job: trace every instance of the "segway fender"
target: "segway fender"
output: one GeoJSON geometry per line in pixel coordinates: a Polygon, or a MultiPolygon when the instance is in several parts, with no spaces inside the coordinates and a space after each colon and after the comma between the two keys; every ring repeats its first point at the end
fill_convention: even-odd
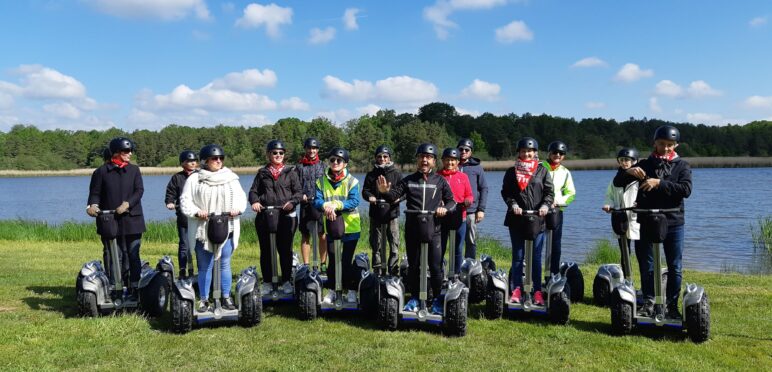
{"type": "Polygon", "coordinates": [[[602,277],[609,282],[621,283],[624,278],[622,273],[621,266],[617,264],[603,264],[598,269],[597,276],[602,277]]]}
{"type": "Polygon", "coordinates": [[[238,298],[239,300],[245,296],[253,291],[258,281],[258,275],[256,271],[255,267],[248,267],[242,271],[237,282],[236,286],[236,290],[238,294],[238,298]]]}
{"type": "Polygon", "coordinates": [[[103,271],[97,271],[83,278],[81,285],[81,290],[85,292],[93,292],[96,296],[97,304],[103,304],[107,302],[108,297],[107,293],[109,289],[109,279],[103,271]]]}
{"type": "Polygon", "coordinates": [[[141,270],[140,279],[138,284],[138,288],[143,288],[147,286],[153,279],[158,273],[158,272],[149,265],[148,262],[143,262],[141,270]]]}
{"type": "Polygon", "coordinates": [[[684,290],[683,295],[683,310],[690,306],[700,303],[704,294],[704,288],[693,283],[691,284],[687,284],[684,290]]]}
{"type": "Polygon", "coordinates": [[[159,260],[156,266],[156,271],[159,272],[165,272],[169,273],[173,275],[174,273],[174,265],[172,259],[172,258],[167,255],[166,255],[159,259],[159,260]]]}
{"type": "Polygon", "coordinates": [[[402,286],[397,279],[391,278],[387,278],[383,284],[386,290],[386,294],[391,297],[398,298],[396,299],[401,299],[403,294],[402,286]]]}
{"type": "Polygon", "coordinates": [[[174,284],[174,289],[180,297],[181,297],[185,300],[192,301],[190,302],[195,303],[195,293],[192,284],[188,282],[181,280],[177,280],[174,284]]]}
{"type": "Polygon", "coordinates": [[[370,269],[369,258],[367,254],[368,253],[360,253],[355,256],[354,261],[354,267],[362,271],[369,271],[370,269]]]}
{"type": "Polygon", "coordinates": [[[567,283],[567,278],[560,274],[553,274],[550,280],[550,284],[548,290],[549,295],[557,294],[563,291],[567,283]]]}
{"type": "Polygon", "coordinates": [[[507,294],[508,280],[506,274],[501,270],[492,272],[490,276],[489,285],[493,286],[493,288],[503,291],[507,294]]]}
{"type": "Polygon", "coordinates": [[[79,274],[83,277],[87,277],[97,272],[104,272],[104,269],[102,265],[101,261],[95,260],[88,262],[84,264],[79,274]]]}
{"type": "Polygon", "coordinates": [[[615,288],[612,296],[617,295],[623,301],[627,302],[635,306],[636,302],[636,296],[633,288],[629,286],[625,285],[620,285],[615,288]]]}
{"type": "Polygon", "coordinates": [[[465,258],[462,263],[460,268],[461,274],[470,277],[481,274],[483,270],[481,263],[477,260],[473,258],[465,258]]]}
{"type": "Polygon", "coordinates": [[[451,281],[448,283],[448,287],[445,294],[445,303],[458,299],[461,294],[465,291],[468,292],[468,290],[464,284],[460,281],[451,281]]]}
{"type": "Polygon", "coordinates": [[[305,264],[299,266],[296,272],[295,271],[294,279],[296,283],[300,283],[304,281],[304,279],[308,277],[310,275],[311,269],[309,265],[305,264]]]}

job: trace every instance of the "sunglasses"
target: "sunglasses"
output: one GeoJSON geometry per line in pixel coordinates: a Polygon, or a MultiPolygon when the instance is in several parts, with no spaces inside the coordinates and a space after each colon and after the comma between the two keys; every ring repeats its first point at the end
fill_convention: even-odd
{"type": "Polygon", "coordinates": [[[134,151],[130,149],[124,149],[120,151],[121,153],[126,154],[131,153],[134,151]]]}
{"type": "Polygon", "coordinates": [[[329,162],[332,163],[344,163],[344,159],[336,157],[331,157],[330,159],[329,157],[329,162]]]}
{"type": "Polygon", "coordinates": [[[557,151],[559,152],[551,152],[551,154],[563,156],[565,156],[565,152],[561,152],[557,151]]]}
{"type": "Polygon", "coordinates": [[[211,156],[213,157],[209,157],[208,160],[213,161],[211,160],[223,161],[224,159],[224,157],[222,156],[211,156]]]}
{"type": "Polygon", "coordinates": [[[459,150],[462,152],[471,152],[472,150],[468,148],[460,148],[459,150]]]}
{"type": "Polygon", "coordinates": [[[282,156],[286,153],[283,151],[274,151],[270,153],[273,155],[276,156],[282,156]]]}

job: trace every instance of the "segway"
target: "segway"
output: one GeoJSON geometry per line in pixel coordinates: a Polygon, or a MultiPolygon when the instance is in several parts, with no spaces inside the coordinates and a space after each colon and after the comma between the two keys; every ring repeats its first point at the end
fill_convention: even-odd
{"type": "MultiPolygon", "coordinates": [[[[534,240],[540,232],[542,220],[537,211],[524,209],[520,229],[525,242],[523,297],[520,303],[510,302],[508,294],[512,291],[507,273],[500,269],[496,271],[494,261],[486,257],[487,264],[495,269],[488,270],[489,276],[485,310],[486,316],[490,319],[497,319],[502,317],[504,310],[530,313],[545,314],[553,324],[566,324],[569,318],[571,302],[569,296],[570,289],[566,277],[559,273],[552,275],[544,286],[546,294],[545,305],[538,305],[534,303],[531,294],[533,287],[532,274],[534,257],[533,252],[534,240]]],[[[545,262],[545,271],[549,272],[549,262],[545,262]]]]}
{"type": "MultiPolygon", "coordinates": [[[[569,296],[572,303],[577,303],[582,301],[584,296],[584,280],[583,275],[577,263],[569,261],[560,262],[558,270],[559,274],[567,279],[568,287],[570,290],[569,296]]],[[[547,268],[545,278],[545,282],[549,282],[551,275],[551,260],[552,250],[553,232],[560,223],[561,216],[557,208],[564,207],[566,205],[557,205],[556,208],[551,208],[545,218],[546,231],[545,232],[545,262],[547,268]]]]}
{"type": "MultiPolygon", "coordinates": [[[[396,278],[387,279],[383,285],[379,307],[378,321],[383,329],[390,330],[396,330],[400,320],[404,322],[415,322],[440,326],[446,335],[455,336],[465,336],[467,325],[468,298],[469,290],[456,276],[444,282],[440,296],[444,296],[443,305],[443,312],[439,314],[432,314],[427,307],[428,293],[428,248],[435,233],[435,220],[434,211],[418,210],[406,210],[405,214],[416,214],[414,221],[418,226],[420,246],[419,285],[419,305],[416,311],[404,311],[405,290],[400,279],[396,278]]],[[[413,270],[417,268],[409,268],[413,270]]]]}
{"type": "MultiPolygon", "coordinates": [[[[613,332],[617,334],[629,334],[634,326],[645,325],[652,325],[658,327],[667,327],[681,330],[686,329],[688,337],[694,342],[700,343],[706,341],[710,335],[710,309],[707,293],[704,288],[693,283],[687,284],[682,294],[683,315],[681,319],[668,318],[665,309],[665,302],[661,280],[654,280],[654,290],[655,298],[654,313],[650,316],[643,316],[638,313],[635,289],[631,281],[626,279],[623,284],[616,286],[611,295],[611,320],[613,332]]],[[[638,214],[641,225],[641,234],[652,241],[654,272],[661,272],[661,250],[668,231],[667,219],[665,213],[681,212],[681,208],[661,209],[640,209],[636,208],[632,211],[638,214]]]]}
{"type": "Polygon", "coordinates": [[[165,256],[160,259],[154,270],[146,261],[142,263],[140,278],[138,285],[138,300],[129,296],[129,291],[122,274],[123,265],[128,266],[128,253],[123,251],[125,259],[121,260],[120,248],[117,241],[119,234],[125,246],[121,216],[116,214],[114,210],[100,210],[97,215],[97,233],[104,239],[108,240],[109,247],[105,263],[107,271],[100,260],[89,261],[83,265],[76,279],[76,298],[80,315],[94,317],[115,311],[140,309],[147,314],[154,317],[160,316],[165,310],[169,294],[170,284],[173,277],[174,267],[170,256],[165,256]]]}
{"type": "MultiPolygon", "coordinates": [[[[259,324],[262,319],[262,303],[259,297],[257,284],[259,280],[255,267],[250,267],[242,271],[236,284],[236,309],[230,310],[222,307],[221,298],[221,284],[220,261],[219,255],[214,251],[216,257],[212,266],[212,297],[215,303],[209,306],[206,311],[200,312],[194,305],[197,297],[193,282],[198,279],[193,276],[178,279],[174,283],[174,291],[171,304],[172,320],[172,330],[177,333],[187,333],[196,325],[214,323],[239,322],[242,326],[249,327],[259,324]]],[[[219,249],[228,237],[228,225],[230,218],[230,212],[210,213],[208,217],[207,234],[211,244],[219,249]]],[[[189,263],[192,255],[192,249],[188,249],[189,263]]]]}
{"type": "Polygon", "coordinates": [[[469,290],[469,302],[474,304],[482,302],[485,298],[487,285],[487,274],[482,262],[472,257],[466,257],[459,263],[455,262],[455,246],[456,232],[462,223],[465,223],[459,210],[451,215],[449,215],[443,218],[443,223],[449,231],[448,240],[448,244],[453,250],[451,257],[454,261],[450,265],[452,272],[458,273],[458,278],[469,290]]]}
{"type": "Polygon", "coordinates": [[[280,279],[279,273],[278,254],[276,244],[276,235],[278,231],[279,222],[282,211],[282,206],[266,206],[262,212],[262,222],[269,234],[270,244],[270,253],[272,272],[273,273],[270,284],[270,290],[266,290],[265,288],[261,288],[262,302],[266,303],[287,302],[295,300],[294,291],[295,293],[293,277],[298,263],[298,258],[293,254],[292,276],[289,282],[293,285],[293,291],[290,293],[285,293],[279,289],[281,283],[279,283],[280,279]]]}

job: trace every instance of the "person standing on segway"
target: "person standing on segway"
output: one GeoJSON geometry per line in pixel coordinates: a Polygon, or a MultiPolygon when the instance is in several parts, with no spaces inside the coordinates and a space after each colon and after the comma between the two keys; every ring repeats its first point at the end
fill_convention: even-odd
{"type": "MultiPolygon", "coordinates": [[[[443,218],[448,210],[455,208],[456,204],[450,186],[444,178],[433,171],[436,163],[437,149],[433,144],[425,143],[418,146],[416,153],[416,172],[412,173],[393,185],[383,176],[379,176],[377,182],[378,191],[386,196],[386,200],[390,202],[406,197],[406,210],[434,211],[436,217],[443,218]]],[[[409,264],[408,278],[407,282],[411,298],[405,306],[405,311],[415,312],[419,304],[418,297],[419,290],[420,234],[417,230],[416,215],[406,213],[405,234],[406,248],[409,264]]],[[[429,249],[428,259],[430,275],[430,284],[434,297],[432,308],[432,313],[442,313],[443,305],[439,296],[443,282],[442,261],[442,249],[440,243],[441,223],[434,223],[435,229],[429,249]]]]}
{"type": "MultiPolygon", "coordinates": [[[[266,207],[276,206],[282,209],[279,219],[276,240],[276,248],[279,255],[282,283],[279,290],[285,294],[292,294],[294,290],[291,282],[292,268],[292,243],[297,226],[297,222],[295,209],[302,199],[302,188],[298,173],[293,167],[286,166],[284,159],[286,148],[281,140],[270,140],[266,147],[266,153],[268,164],[258,170],[248,195],[248,199],[252,209],[257,213],[255,221],[256,229],[260,247],[260,265],[263,278],[272,278],[270,235],[261,221],[262,217],[261,213],[266,207]]],[[[266,281],[261,289],[262,294],[270,293],[272,289],[272,284],[266,281]]]]}
{"type": "Polygon", "coordinates": [[[186,269],[188,264],[187,259],[187,251],[190,247],[187,236],[188,228],[187,221],[187,217],[182,213],[179,199],[186,181],[191,174],[197,170],[198,164],[198,157],[196,153],[189,150],[180,152],[179,159],[182,170],[172,176],[167,185],[165,197],[165,202],[167,210],[176,210],[178,238],[179,239],[178,248],[179,276],[185,277],[186,269]]]}
{"type": "Polygon", "coordinates": [[[562,245],[563,215],[563,210],[575,199],[576,191],[570,171],[561,163],[565,158],[567,151],[567,145],[561,141],[553,141],[548,146],[548,160],[543,162],[543,166],[547,169],[552,179],[554,196],[553,204],[549,207],[557,208],[556,213],[558,213],[557,222],[552,234],[552,240],[550,270],[550,274],[557,274],[560,269],[562,245]]]}
{"type": "Polygon", "coordinates": [[[473,203],[466,207],[467,216],[465,221],[466,225],[466,232],[464,237],[460,229],[457,233],[457,242],[465,240],[465,252],[464,257],[469,258],[476,258],[477,225],[483,221],[487,204],[488,188],[484,171],[480,159],[472,157],[474,146],[473,141],[468,138],[463,138],[458,142],[457,147],[460,153],[460,161],[458,167],[460,171],[467,175],[473,194],[473,203]]]}
{"type": "MultiPolygon", "coordinates": [[[[143,180],[138,166],[130,163],[133,154],[135,150],[135,144],[130,139],[122,137],[116,137],[109,142],[110,160],[95,170],[92,175],[89,188],[87,214],[95,218],[100,210],[114,210],[118,217],[118,240],[122,277],[128,283],[111,283],[116,286],[122,285],[129,289],[129,299],[136,302],[141,270],[140,248],[142,234],[146,229],[141,201],[144,191],[143,180]]],[[[110,272],[109,266],[112,262],[109,258],[109,240],[102,238],[104,262],[110,272]]]]}
{"type": "Polygon", "coordinates": [[[389,212],[390,219],[387,226],[387,232],[385,237],[381,236],[380,226],[374,221],[375,207],[379,199],[385,199],[385,195],[379,192],[376,184],[379,177],[384,176],[389,183],[396,184],[403,178],[401,172],[395,165],[391,158],[392,152],[389,146],[381,145],[375,149],[375,162],[372,170],[366,174],[362,190],[362,197],[370,203],[369,214],[370,218],[369,241],[372,251],[372,264],[375,272],[382,266],[379,250],[382,239],[387,239],[389,245],[388,272],[392,275],[398,275],[399,247],[400,243],[399,222],[399,201],[392,203],[389,212]]]}
{"type": "MultiPolygon", "coordinates": [[[[342,270],[343,289],[348,289],[346,302],[357,303],[357,292],[358,278],[353,277],[353,257],[361,232],[361,225],[360,216],[357,208],[359,204],[359,181],[348,172],[349,152],[345,149],[337,147],[331,150],[328,155],[329,165],[323,177],[316,181],[315,195],[313,206],[323,212],[324,228],[326,233],[330,222],[342,219],[344,233],[341,239],[342,246],[341,269],[335,266],[336,259],[332,240],[327,241],[329,262],[328,273],[329,278],[335,278],[335,270],[342,270]]],[[[332,304],[335,300],[335,280],[327,280],[325,285],[329,290],[323,301],[332,304]]]]}
{"type": "MultiPolygon", "coordinates": [[[[680,133],[677,128],[670,126],[659,126],[654,133],[654,149],[649,157],[638,162],[635,167],[624,170],[620,169],[613,181],[615,187],[623,187],[636,180],[639,184],[635,207],[643,209],[658,209],[681,208],[680,212],[665,213],[668,224],[668,231],[663,246],[668,269],[666,295],[667,309],[666,317],[673,319],[682,318],[678,308],[678,301],[682,278],[682,259],[684,232],[684,199],[689,197],[692,191],[691,169],[689,163],[678,156],[675,150],[680,139],[680,133]]],[[[641,234],[641,239],[635,248],[640,270],[644,305],[639,313],[645,316],[652,315],[654,306],[654,280],[652,243],[645,234],[641,234]]]]}
{"type": "MultiPolygon", "coordinates": [[[[609,182],[605,196],[604,203],[602,210],[610,214],[613,209],[629,208],[634,207],[638,191],[638,181],[634,180],[622,187],[615,187],[613,179],[609,182]]],[[[618,171],[625,171],[637,163],[639,157],[638,152],[635,148],[625,147],[620,150],[617,155],[617,161],[619,165],[618,171]]],[[[636,213],[628,210],[626,213],[628,222],[627,237],[627,248],[631,247],[631,241],[639,240],[640,234],[640,226],[638,222],[636,213]]]]}
{"type": "Polygon", "coordinates": [[[202,169],[189,175],[180,198],[181,212],[188,217],[188,242],[195,242],[195,248],[198,271],[198,286],[200,293],[198,312],[207,312],[210,306],[209,293],[212,282],[212,267],[217,255],[220,259],[221,288],[223,309],[236,310],[235,304],[230,296],[232,278],[231,261],[232,254],[238,246],[240,233],[240,215],[246,210],[246,196],[240,184],[238,175],[223,165],[225,153],[220,145],[211,144],[203,147],[198,155],[202,161],[202,169]],[[213,245],[209,239],[207,226],[210,213],[229,212],[228,227],[228,238],[218,247],[213,245]]]}
{"type": "MultiPolygon", "coordinates": [[[[309,264],[310,251],[311,247],[310,242],[310,232],[308,226],[311,214],[305,208],[313,208],[313,202],[315,195],[315,187],[317,180],[324,176],[324,163],[320,161],[318,154],[320,147],[319,141],[316,138],[310,137],[304,141],[304,156],[300,159],[300,163],[297,167],[302,187],[302,197],[299,220],[299,229],[301,233],[301,255],[304,264],[309,264]]],[[[327,245],[325,241],[324,229],[321,220],[319,220],[317,229],[319,242],[318,246],[321,262],[320,271],[326,273],[327,251],[327,245]]]]}
{"type": "MultiPolygon", "coordinates": [[[[523,210],[537,210],[540,217],[545,216],[554,201],[552,179],[544,165],[539,163],[538,154],[538,143],[534,138],[524,137],[517,142],[518,158],[514,166],[506,170],[503,180],[501,194],[507,207],[507,212],[504,225],[508,227],[512,246],[512,264],[509,276],[512,290],[510,302],[520,303],[522,296],[523,267],[525,240],[522,236],[521,229],[523,210]]],[[[544,298],[541,290],[542,278],[542,256],[541,252],[544,244],[544,233],[545,225],[542,218],[540,233],[536,237],[533,244],[534,248],[533,261],[531,270],[534,287],[534,304],[544,305],[544,298]]]]}
{"type": "MultiPolygon", "coordinates": [[[[453,193],[455,202],[457,203],[456,210],[452,215],[457,216],[464,222],[466,219],[466,208],[473,203],[474,197],[470,183],[467,175],[458,170],[458,166],[460,158],[460,151],[456,148],[447,148],[443,150],[442,157],[443,169],[438,172],[448,183],[453,193]]],[[[455,247],[451,247],[451,253],[455,258],[455,265],[454,270],[458,273],[462,260],[462,246],[467,226],[465,223],[461,223],[456,233],[455,247]]],[[[441,234],[442,252],[443,258],[447,248],[448,236],[450,232],[443,227],[441,234]]]]}

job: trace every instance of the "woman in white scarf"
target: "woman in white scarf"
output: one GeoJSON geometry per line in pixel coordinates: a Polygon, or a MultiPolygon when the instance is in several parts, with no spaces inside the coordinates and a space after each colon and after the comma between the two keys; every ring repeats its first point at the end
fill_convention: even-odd
{"type": "Polygon", "coordinates": [[[202,169],[190,175],[186,182],[180,197],[181,210],[188,218],[188,241],[195,242],[198,272],[198,282],[200,294],[199,312],[207,311],[209,307],[209,293],[212,281],[212,270],[215,258],[220,258],[222,302],[225,309],[235,309],[234,303],[230,296],[232,278],[231,265],[231,255],[238,245],[240,232],[239,216],[246,208],[246,196],[239,182],[239,177],[228,168],[223,166],[225,154],[220,146],[211,144],[203,147],[199,155],[202,165],[202,169]],[[219,245],[212,244],[207,237],[208,214],[222,212],[230,212],[228,240],[219,245]]]}

